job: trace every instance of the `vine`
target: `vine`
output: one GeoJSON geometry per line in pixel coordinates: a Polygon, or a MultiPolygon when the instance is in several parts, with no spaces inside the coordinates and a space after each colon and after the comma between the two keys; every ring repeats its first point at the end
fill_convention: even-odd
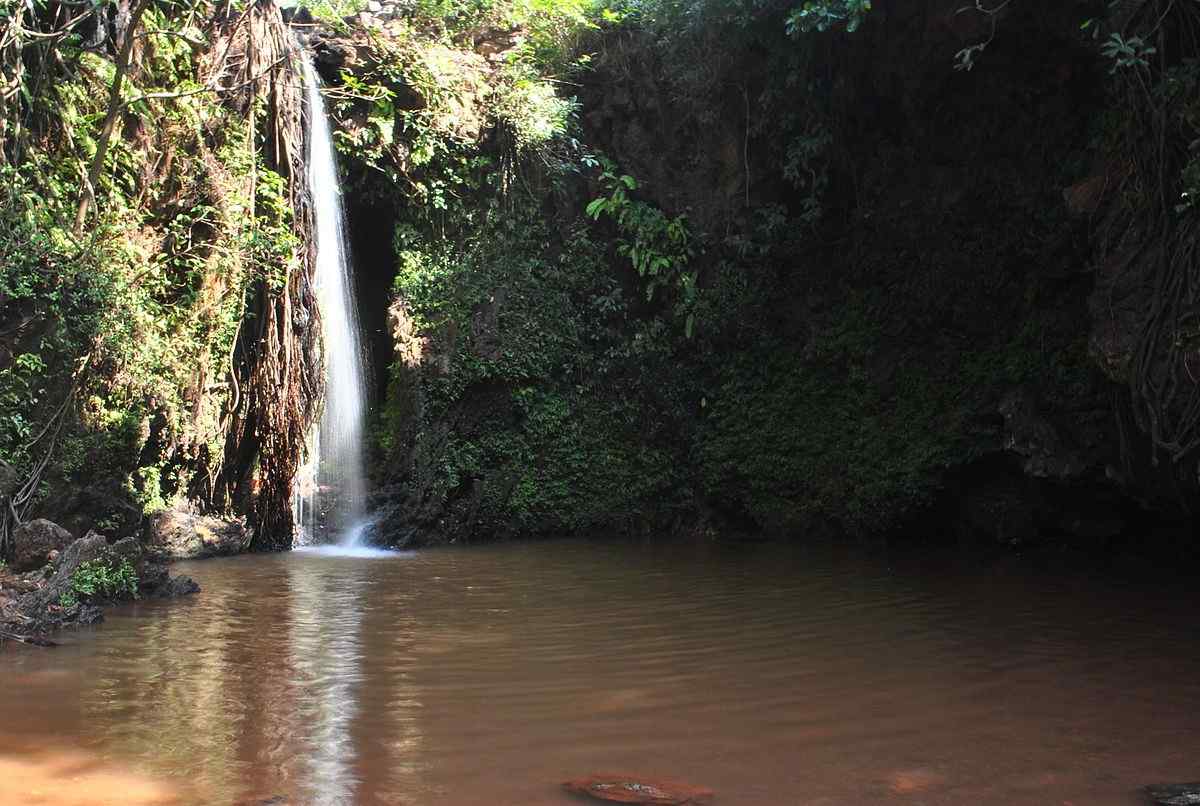
{"type": "Polygon", "coordinates": [[[632,197],[630,193],[638,188],[636,178],[626,174],[618,174],[615,164],[606,158],[587,158],[585,162],[601,168],[600,181],[608,194],[590,201],[585,212],[595,221],[606,215],[615,222],[621,235],[617,243],[617,253],[627,258],[645,284],[644,291],[646,300],[651,302],[657,290],[672,286],[680,291],[679,310],[683,313],[685,332],[688,338],[692,336],[695,324],[694,307],[697,295],[697,276],[688,263],[696,252],[686,216],[669,217],[658,207],[632,197]]]}

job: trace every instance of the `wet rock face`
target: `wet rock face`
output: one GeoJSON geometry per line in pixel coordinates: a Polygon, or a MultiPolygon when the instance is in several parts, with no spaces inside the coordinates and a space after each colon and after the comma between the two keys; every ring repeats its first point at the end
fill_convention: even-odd
{"type": "Polygon", "coordinates": [[[74,538],[70,532],[57,524],[45,519],[37,519],[20,524],[13,532],[14,554],[12,565],[13,570],[20,572],[36,569],[46,564],[50,559],[51,552],[60,552],[71,544],[74,538]]]}
{"type": "Polygon", "coordinates": [[[102,611],[99,606],[91,605],[78,605],[78,614],[75,618],[75,623],[82,625],[91,625],[100,623],[104,619],[102,611]]]}

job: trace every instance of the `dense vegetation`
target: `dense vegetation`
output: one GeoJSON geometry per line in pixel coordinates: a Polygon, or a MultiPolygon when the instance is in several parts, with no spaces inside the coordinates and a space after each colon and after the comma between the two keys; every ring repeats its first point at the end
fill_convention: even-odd
{"type": "Polygon", "coordinates": [[[2,535],[32,509],[47,509],[79,531],[131,532],[171,497],[190,495],[207,505],[230,506],[235,483],[221,483],[222,472],[247,477],[251,467],[222,468],[249,390],[239,390],[254,351],[236,347],[248,317],[264,318],[261,297],[280,286],[300,247],[282,165],[267,152],[279,129],[260,121],[278,101],[254,51],[244,52],[248,38],[264,38],[261,16],[205,3],[66,4],[0,4],[4,88],[0,214],[0,308],[5,325],[0,338],[0,461],[7,470],[2,535]]]}
{"type": "MultiPolygon", "coordinates": [[[[431,81],[401,63],[375,96],[403,97],[415,110],[375,107],[376,130],[410,133],[363,163],[361,138],[343,152],[353,178],[397,224],[394,326],[403,336],[379,430],[395,540],[605,528],[740,527],[794,533],[798,530],[886,531],[946,501],[970,468],[1003,458],[997,477],[984,480],[982,511],[949,514],[1006,541],[1048,531],[1113,532],[1121,516],[1101,505],[1098,518],[1082,511],[1137,449],[1116,446],[1123,400],[1088,357],[1095,229],[1071,215],[1061,196],[1117,147],[1128,122],[1105,108],[1126,82],[1153,80],[1145,46],[1125,37],[1140,21],[1093,17],[1096,8],[923,10],[859,3],[760,4],[703,2],[606,4],[564,46],[539,40],[537,32],[564,27],[509,22],[530,37],[511,50],[490,83],[493,114],[481,134],[442,131],[421,121],[448,120],[471,99],[427,93],[431,81]],[[509,102],[513,66],[554,86],[572,108],[509,102]],[[1029,476],[1048,479],[1044,489],[1009,494],[1029,476]],[[542,115],[544,123],[506,117],[507,109],[542,115]],[[911,48],[921,34],[932,43],[925,52],[911,48]],[[515,136],[521,131],[548,132],[543,140],[515,136]]],[[[476,48],[475,21],[432,44],[423,32],[408,47],[476,48]]],[[[365,112],[349,103],[343,117],[352,131],[365,112]]],[[[1142,204],[1131,192],[1118,206],[1142,204]]]]}
{"type": "MultiPolygon", "coordinates": [[[[335,121],[363,287],[390,286],[386,341],[375,351],[386,377],[374,424],[382,537],[394,543],[612,529],[886,532],[936,510],[955,526],[1012,541],[1051,531],[1107,537],[1123,529],[1126,505],[1176,513],[1194,502],[1200,397],[1191,367],[1197,122],[1196,12],[1178,3],[1008,3],[724,0],[423,0],[356,17],[366,3],[316,2],[298,19],[323,72],[335,121]]],[[[143,515],[184,497],[211,509],[255,514],[250,495],[266,476],[276,503],[311,413],[307,381],[263,369],[254,347],[275,299],[301,299],[295,267],[305,265],[302,189],[277,153],[279,108],[254,80],[230,80],[226,46],[246,7],[153,1],[126,7],[102,3],[76,20],[70,4],[4,5],[4,206],[0,213],[0,459],[16,471],[5,493],[20,509],[80,512],[78,526],[133,531],[143,515]],[[278,423],[265,414],[278,399],[293,416],[278,423]],[[280,439],[250,440],[257,422],[280,439]]],[[[383,320],[382,296],[363,293],[366,318],[383,320]]]]}

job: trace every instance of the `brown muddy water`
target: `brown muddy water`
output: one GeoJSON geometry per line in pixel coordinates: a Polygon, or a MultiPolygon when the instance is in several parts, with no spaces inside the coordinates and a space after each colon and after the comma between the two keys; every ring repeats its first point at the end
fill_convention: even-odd
{"type": "Polygon", "coordinates": [[[930,559],[896,563],[864,551],[760,545],[735,547],[558,542],[399,554],[380,559],[289,553],[180,564],[205,590],[187,602],[138,604],[112,613],[101,627],[68,634],[56,650],[10,649],[0,654],[0,804],[229,804],[286,796],[290,804],[572,804],[559,782],[604,770],[680,779],[715,789],[717,806],[898,804],[998,806],[1138,804],[1143,783],[1200,779],[1200,596],[1183,584],[1129,583],[1082,572],[1040,572],[1016,565],[973,568],[930,559]]]}

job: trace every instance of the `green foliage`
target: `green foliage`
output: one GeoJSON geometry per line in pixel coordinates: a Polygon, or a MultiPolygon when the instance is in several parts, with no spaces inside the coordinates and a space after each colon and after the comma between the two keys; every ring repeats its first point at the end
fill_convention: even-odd
{"type": "Polygon", "coordinates": [[[3,452],[9,461],[18,457],[21,445],[33,437],[33,423],[29,418],[41,403],[46,393],[42,376],[47,368],[40,354],[24,353],[14,357],[11,365],[0,372],[0,398],[3,402],[4,414],[0,415],[0,439],[5,447],[3,452]]]}
{"type": "Polygon", "coordinates": [[[795,138],[789,143],[782,169],[783,176],[801,193],[799,220],[814,227],[821,217],[823,197],[827,189],[829,180],[827,167],[828,151],[832,143],[832,133],[817,121],[810,130],[795,138]]]}
{"type": "Polygon", "coordinates": [[[606,215],[615,222],[621,235],[616,247],[619,254],[627,258],[645,283],[646,301],[652,300],[656,290],[665,286],[673,286],[679,290],[679,306],[685,320],[686,335],[690,338],[694,327],[693,307],[697,297],[697,276],[687,266],[695,252],[686,216],[669,217],[658,207],[633,198],[629,194],[637,189],[637,181],[631,176],[617,173],[615,164],[602,157],[597,163],[602,169],[600,180],[609,195],[594,199],[586,206],[586,213],[595,221],[606,215]]]}
{"type": "Polygon", "coordinates": [[[79,356],[108,331],[103,303],[110,301],[112,289],[110,263],[120,261],[128,252],[105,238],[111,231],[101,224],[91,248],[81,251],[64,222],[70,215],[69,188],[44,154],[32,153],[28,166],[0,168],[8,187],[0,196],[0,308],[14,328],[8,336],[15,337],[16,354],[8,365],[0,367],[0,400],[4,413],[0,418],[0,458],[23,470],[29,464],[31,444],[66,393],[70,377],[78,368],[79,356]]]}
{"type": "Polygon", "coordinates": [[[827,31],[834,28],[842,28],[851,33],[857,30],[872,7],[871,0],[807,0],[803,4],[791,11],[786,20],[787,32],[792,36],[813,31],[827,31]]]}
{"type": "Polygon", "coordinates": [[[291,207],[286,180],[276,172],[259,165],[256,172],[255,225],[248,233],[244,233],[242,241],[238,244],[256,273],[265,280],[271,288],[279,289],[284,285],[289,274],[298,268],[298,256],[301,245],[294,232],[291,207]]]}
{"type": "Polygon", "coordinates": [[[633,320],[622,287],[613,279],[603,244],[595,241],[581,221],[560,228],[545,220],[533,197],[480,196],[460,217],[471,224],[443,233],[437,221],[423,227],[419,218],[397,226],[398,272],[395,287],[429,351],[420,367],[394,364],[392,390],[383,416],[383,448],[393,455],[415,451],[414,481],[428,503],[451,512],[471,499],[477,527],[502,532],[582,529],[607,522],[615,512],[628,512],[632,499],[675,500],[679,477],[669,451],[644,444],[644,435],[662,429],[661,419],[647,409],[643,390],[627,373],[661,365],[668,342],[661,320],[628,331],[633,320]],[[406,404],[415,382],[425,402],[417,411],[406,404]],[[396,441],[406,431],[414,431],[414,443],[396,441]],[[484,410],[475,409],[480,394],[490,401],[484,410]],[[448,433],[443,425],[448,418],[461,424],[448,433]]]}
{"type": "Polygon", "coordinates": [[[957,84],[939,90],[936,105],[918,87],[904,103],[952,110],[917,137],[909,119],[865,103],[855,89],[874,84],[857,39],[837,48],[808,32],[856,30],[872,11],[864,0],[776,3],[759,0],[619,0],[602,4],[420,1],[406,19],[360,39],[366,54],[329,92],[343,164],[356,195],[394,214],[395,304],[406,337],[375,429],[386,479],[403,487],[414,523],[455,536],[545,533],[636,524],[667,525],[680,514],[719,509],[771,529],[799,530],[816,520],[834,520],[855,531],[883,530],[931,501],[955,469],[1001,447],[996,405],[1004,390],[1027,384],[1062,411],[1094,393],[1078,306],[1087,294],[1072,286],[1060,320],[1029,313],[1060,305],[1038,297],[1070,282],[1032,277],[1064,236],[1054,215],[1074,132],[1054,130],[1031,145],[1014,133],[1050,125],[1010,99],[1046,96],[1043,90],[982,88],[996,96],[996,116],[968,125],[956,116],[957,84]],[[998,187],[972,195],[984,154],[998,187]],[[575,84],[600,105],[597,115],[580,114],[575,84]],[[489,60],[475,50],[479,42],[512,49],[489,60]],[[923,196],[944,177],[948,202],[923,196]],[[601,146],[620,161],[595,158],[601,146]]]}
{"type": "Polygon", "coordinates": [[[424,30],[441,32],[445,39],[450,40],[484,29],[520,29],[526,33],[526,41],[516,56],[539,64],[561,66],[561,59],[582,29],[594,26],[593,20],[598,12],[596,0],[416,0],[410,12],[414,26],[424,30]]]}
{"type": "Polygon", "coordinates": [[[515,450],[513,468],[518,470],[508,506],[522,529],[540,529],[548,522],[570,531],[608,522],[615,513],[627,512],[631,503],[661,496],[669,502],[681,481],[669,451],[645,443],[612,422],[639,417],[638,407],[627,402],[623,405],[597,404],[597,395],[562,394],[525,387],[514,391],[513,398],[522,419],[520,446],[496,446],[515,450]]]}
{"type": "Polygon", "coordinates": [[[226,376],[250,284],[261,277],[278,284],[293,265],[297,250],[284,180],[253,160],[258,144],[246,142],[243,116],[202,92],[197,78],[206,44],[203,27],[211,9],[203,3],[152,4],[141,18],[139,68],[125,81],[123,115],[95,191],[97,202],[83,238],[74,235],[73,219],[87,162],[95,151],[115,65],[105,48],[85,50],[77,35],[45,40],[53,51],[36,85],[20,96],[24,115],[17,126],[6,128],[5,154],[20,158],[0,169],[0,318],[14,326],[5,333],[20,361],[0,364],[0,458],[27,472],[53,442],[55,458],[42,493],[108,478],[122,479],[147,510],[185,487],[200,450],[220,456],[222,413],[231,393],[226,376]],[[58,426],[50,418],[64,413],[58,426]]]}
{"type": "Polygon", "coordinates": [[[308,9],[314,19],[337,31],[345,33],[350,30],[345,19],[366,10],[368,5],[367,0],[285,0],[279,4],[284,8],[291,7],[308,9]]]}
{"type": "MultiPolygon", "coordinates": [[[[544,63],[533,63],[532,33],[494,70],[477,54],[465,52],[451,40],[431,36],[418,20],[392,23],[388,35],[371,39],[368,65],[341,74],[342,86],[332,89],[333,111],[344,123],[335,132],[335,143],[345,158],[366,164],[379,174],[365,191],[397,185],[412,191],[414,205],[428,217],[443,219],[465,209],[460,200],[478,188],[481,171],[488,169],[492,161],[478,152],[478,139],[494,129],[511,146],[512,156],[536,155],[544,164],[554,163],[564,137],[573,124],[577,101],[560,95],[544,63]]],[[[507,153],[504,158],[506,172],[512,168],[507,153]]],[[[510,173],[502,181],[513,181],[510,173]]]]}
{"type": "Polygon", "coordinates": [[[161,467],[153,465],[139,468],[136,472],[136,484],[131,484],[130,492],[142,507],[144,514],[148,516],[166,509],[167,505],[162,495],[163,484],[161,467]]]}
{"type": "Polygon", "coordinates": [[[1114,31],[1101,47],[1101,53],[1113,62],[1109,73],[1115,73],[1120,70],[1131,69],[1147,69],[1149,65],[1149,57],[1157,52],[1157,48],[1150,45],[1138,36],[1125,37],[1114,31]]]}
{"type": "Polygon", "coordinates": [[[95,597],[108,599],[123,598],[138,598],[138,578],[135,570],[127,559],[122,559],[118,565],[108,560],[100,559],[81,563],[71,577],[69,589],[60,596],[59,605],[65,608],[72,608],[82,601],[87,601],[95,597]]]}
{"type": "Polygon", "coordinates": [[[507,76],[508,80],[497,93],[498,97],[494,108],[496,116],[511,128],[518,151],[542,148],[569,131],[578,105],[574,100],[560,97],[552,84],[544,80],[527,67],[517,65],[509,69],[507,76]]]}
{"type": "MultiPolygon", "coordinates": [[[[706,500],[745,510],[756,523],[785,529],[827,517],[864,530],[881,528],[930,499],[946,467],[976,455],[994,435],[976,420],[1010,360],[998,349],[965,356],[939,343],[930,361],[919,353],[893,357],[903,368],[887,385],[878,382],[875,354],[912,311],[881,316],[886,303],[829,291],[843,315],[824,321],[796,345],[764,328],[819,260],[811,256],[813,231],[823,223],[837,131],[836,108],[827,85],[807,79],[809,50],[783,40],[779,16],[760,4],[710,2],[609,5],[604,23],[632,36],[651,31],[674,105],[662,109],[702,131],[718,122],[739,50],[752,43],[770,52],[761,93],[741,95],[757,156],[791,192],[788,204],[750,204],[733,221],[709,218],[724,234],[705,232],[691,215],[671,215],[641,195],[637,179],[569,140],[576,132],[545,130],[554,159],[534,171],[530,151],[509,140],[499,153],[440,122],[470,84],[438,81],[419,64],[395,61],[406,86],[417,86],[424,102],[415,113],[389,112],[401,124],[396,142],[412,153],[392,202],[400,212],[394,240],[398,268],[395,289],[423,347],[418,364],[397,362],[379,429],[381,448],[438,521],[485,533],[552,532],[616,523],[661,522],[706,500]],[[969,364],[977,391],[966,395],[958,371],[969,364]],[[434,195],[435,180],[456,192],[434,195]],[[593,198],[581,206],[584,181],[593,198]]],[[[809,3],[795,30],[857,25],[869,6],[809,3]]],[[[605,66],[637,88],[641,66],[620,50],[605,66]]],[[[513,94],[517,110],[538,105],[513,94]]],[[[547,66],[530,59],[523,69],[545,71],[547,66]]],[[[512,117],[506,110],[492,120],[503,127],[512,117]]]]}

